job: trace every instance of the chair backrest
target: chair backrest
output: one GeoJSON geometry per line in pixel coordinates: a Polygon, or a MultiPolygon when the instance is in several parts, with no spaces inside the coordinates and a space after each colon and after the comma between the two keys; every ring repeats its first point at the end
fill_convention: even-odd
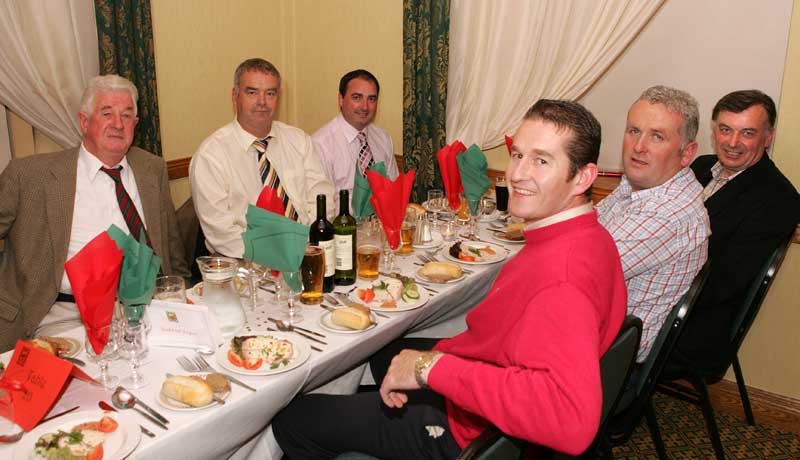
{"type": "Polygon", "coordinates": [[[641,319],[633,315],[627,315],[615,340],[600,360],[600,367],[603,401],[600,424],[601,431],[607,417],[615,408],[620,398],[624,385],[628,379],[632,366],[639,348],[643,325],[641,319]]]}
{"type": "Polygon", "coordinates": [[[730,334],[733,352],[736,353],[744,340],[749,329],[757,315],[769,289],[784,259],[792,240],[794,233],[794,228],[791,233],[781,240],[778,245],[755,278],[741,305],[741,309],[734,321],[730,334]]]}

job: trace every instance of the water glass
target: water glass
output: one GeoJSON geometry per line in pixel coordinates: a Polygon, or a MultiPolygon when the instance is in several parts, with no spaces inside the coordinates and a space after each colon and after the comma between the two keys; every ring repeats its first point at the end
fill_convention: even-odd
{"type": "Polygon", "coordinates": [[[303,315],[299,312],[295,306],[297,299],[303,290],[300,273],[299,271],[295,272],[281,272],[282,281],[288,290],[287,303],[288,309],[282,318],[286,320],[291,325],[295,324],[303,319],[303,315]],[[295,282],[291,282],[290,279],[295,279],[295,282]]]}
{"type": "Polygon", "coordinates": [[[156,279],[153,297],[155,299],[182,303],[186,303],[187,299],[186,294],[186,287],[184,279],[183,277],[170,275],[168,276],[161,276],[156,279]]]}
{"type": "Polygon", "coordinates": [[[143,324],[139,323],[128,323],[126,327],[119,331],[118,340],[118,350],[120,355],[129,361],[131,375],[123,379],[123,383],[127,388],[137,389],[143,387],[148,383],[145,378],[139,371],[141,360],[148,350],[147,334],[143,324]]]}
{"type": "Polygon", "coordinates": [[[438,222],[439,212],[443,211],[443,205],[444,195],[442,190],[438,189],[432,189],[427,191],[427,207],[433,214],[434,222],[438,222]]]}
{"type": "Polygon", "coordinates": [[[106,340],[106,344],[101,348],[97,349],[92,345],[88,332],[85,339],[85,349],[90,360],[98,364],[100,371],[100,381],[106,389],[110,389],[115,388],[119,380],[117,377],[108,374],[108,368],[109,362],[115,360],[118,354],[118,339],[113,322],[112,324],[96,329],[96,335],[102,340],[106,340]]]}

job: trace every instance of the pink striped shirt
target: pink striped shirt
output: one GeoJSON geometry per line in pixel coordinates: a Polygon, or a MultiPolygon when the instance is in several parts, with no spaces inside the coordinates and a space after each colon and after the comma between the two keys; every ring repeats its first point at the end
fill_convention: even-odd
{"type": "Polygon", "coordinates": [[[711,233],[708,216],[703,201],[703,189],[689,168],[685,168],[660,186],[634,192],[624,175],[618,188],[597,205],[599,221],[609,231],[616,243],[620,255],[628,292],[628,312],[642,319],[644,327],[637,362],[644,362],[671,308],[688,289],[707,258],[708,239],[711,233]]]}

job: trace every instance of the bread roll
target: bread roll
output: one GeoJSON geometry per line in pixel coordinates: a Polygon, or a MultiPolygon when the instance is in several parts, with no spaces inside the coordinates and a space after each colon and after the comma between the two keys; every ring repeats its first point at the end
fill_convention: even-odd
{"type": "Polygon", "coordinates": [[[228,379],[225,375],[217,373],[210,373],[205,376],[205,379],[215,393],[226,393],[231,391],[231,387],[230,383],[228,379]]]}
{"type": "Polygon", "coordinates": [[[183,403],[193,407],[203,407],[209,405],[213,399],[213,391],[210,385],[204,380],[198,377],[186,376],[175,376],[167,378],[162,385],[162,393],[169,398],[183,403]]]}
{"type": "Polygon", "coordinates": [[[456,264],[445,262],[428,262],[420,270],[420,274],[427,279],[440,282],[444,282],[462,277],[462,270],[460,266],[456,264]]]}
{"type": "Polygon", "coordinates": [[[49,353],[55,355],[57,354],[57,350],[52,344],[47,341],[40,338],[35,338],[27,341],[32,345],[49,353]]]}
{"type": "Polygon", "coordinates": [[[425,215],[426,211],[424,207],[422,205],[415,203],[409,203],[406,212],[413,210],[415,214],[414,216],[415,220],[417,216],[421,215],[425,215]]]}
{"type": "Polygon", "coordinates": [[[334,324],[351,329],[358,330],[364,330],[372,324],[371,313],[370,309],[360,304],[352,304],[351,306],[337,309],[332,313],[331,319],[334,324]]]}

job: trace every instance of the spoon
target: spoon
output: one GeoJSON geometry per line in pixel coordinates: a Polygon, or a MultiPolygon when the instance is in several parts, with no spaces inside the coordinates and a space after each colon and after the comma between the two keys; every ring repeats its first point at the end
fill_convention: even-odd
{"type": "Polygon", "coordinates": [[[200,346],[195,348],[195,352],[202,355],[206,355],[209,356],[215,354],[215,350],[209,347],[205,346],[200,346]]]}
{"type": "Polygon", "coordinates": [[[292,326],[288,324],[281,320],[277,320],[273,323],[275,323],[278,329],[278,330],[286,332],[293,332],[306,338],[306,339],[314,341],[322,344],[327,346],[326,342],[312,336],[308,334],[302,332],[296,329],[292,326]]]}
{"type": "MultiPolygon", "coordinates": [[[[98,405],[102,409],[108,411],[112,411],[117,412],[117,409],[113,407],[104,401],[99,401],[98,405]]],[[[155,434],[143,426],[139,425],[142,433],[154,439],[155,435],[155,434]]]]}
{"type": "Polygon", "coordinates": [[[164,429],[168,429],[166,425],[169,421],[157,412],[138,399],[127,390],[120,386],[116,388],[116,389],[112,395],[112,404],[118,409],[133,409],[135,410],[160,426],[164,429]],[[149,412],[148,414],[135,407],[137,403],[149,412]]]}

